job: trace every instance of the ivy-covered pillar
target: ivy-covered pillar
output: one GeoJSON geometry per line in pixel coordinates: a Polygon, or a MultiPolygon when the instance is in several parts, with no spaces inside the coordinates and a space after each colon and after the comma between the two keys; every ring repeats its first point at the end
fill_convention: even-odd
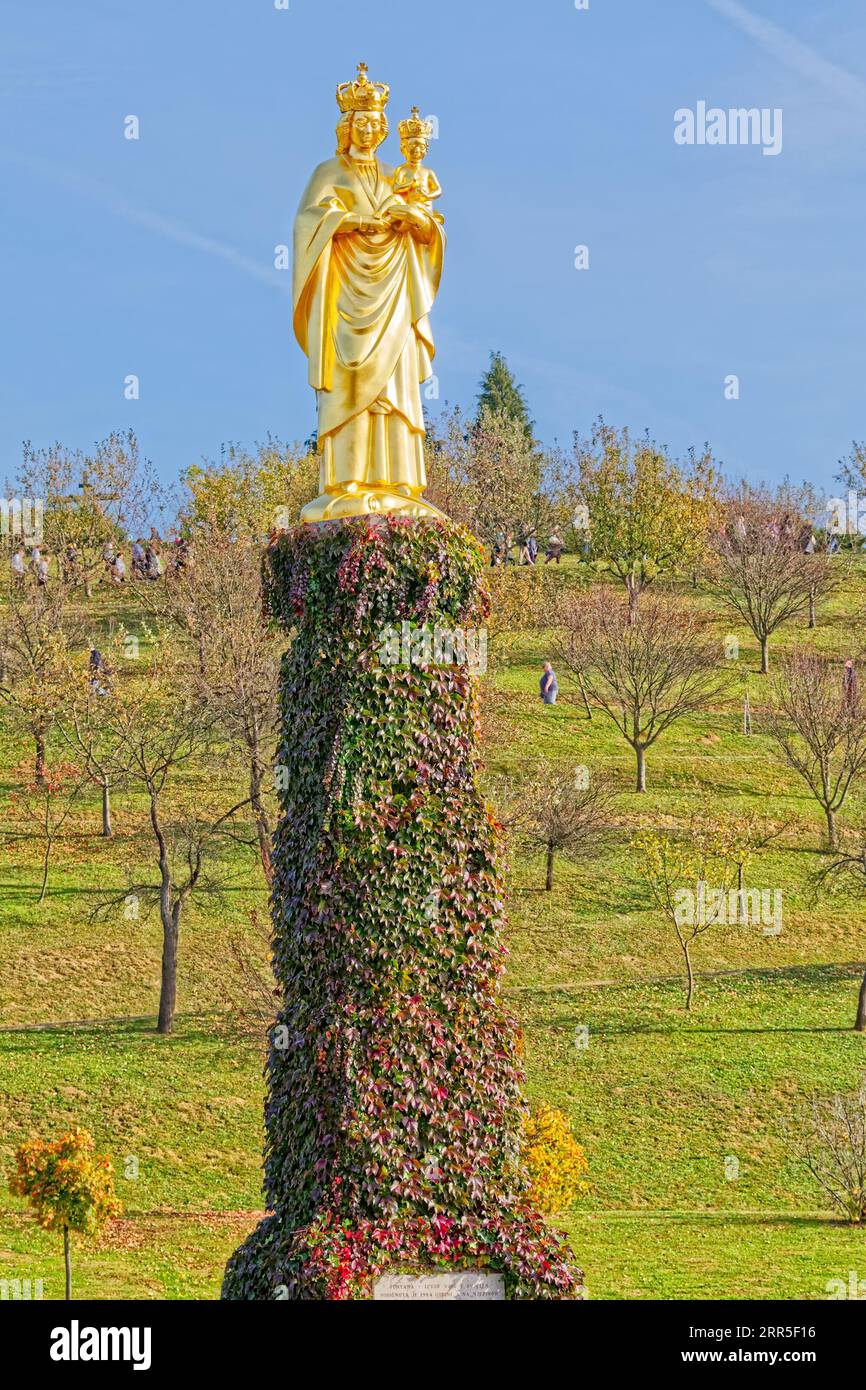
{"type": "Polygon", "coordinates": [[[482,664],[487,607],[482,550],[467,531],[449,522],[387,516],[299,526],[273,542],[265,564],[270,613],[295,633],[281,673],[282,732],[277,763],[282,813],[275,841],[273,902],[274,968],[284,1001],[270,1036],[267,1070],[265,1188],[269,1213],[227,1263],[223,1299],[368,1299],[378,1274],[469,1269],[502,1273],[506,1298],[580,1298],[581,1276],[566,1245],[528,1206],[520,1150],[523,1110],[514,1024],[501,999],[503,906],[496,852],[496,826],[478,788],[473,666],[482,664]]]}

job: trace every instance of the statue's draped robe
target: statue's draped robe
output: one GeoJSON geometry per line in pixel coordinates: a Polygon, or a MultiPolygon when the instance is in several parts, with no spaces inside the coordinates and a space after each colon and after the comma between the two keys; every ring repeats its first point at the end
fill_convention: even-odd
{"type": "Polygon", "coordinates": [[[309,382],[317,392],[322,491],[347,483],[422,489],[426,482],[423,445],[424,433],[419,384],[431,375],[434,346],[428,318],[440,281],[444,242],[441,219],[434,218],[432,241],[424,245],[408,232],[334,235],[348,214],[374,215],[393,194],[390,169],[375,160],[365,166],[342,155],[318,165],[302,198],[294,226],[293,298],[295,334],[309,361],[309,382]]]}

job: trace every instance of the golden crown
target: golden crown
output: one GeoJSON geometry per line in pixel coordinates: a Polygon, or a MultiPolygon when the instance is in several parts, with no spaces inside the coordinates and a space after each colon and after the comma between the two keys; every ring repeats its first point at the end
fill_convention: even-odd
{"type": "Polygon", "coordinates": [[[336,93],[337,102],[342,113],[362,111],[382,111],[387,103],[390,91],[388,84],[369,81],[367,63],[358,63],[358,77],[353,81],[337,85],[336,93]]]}
{"type": "Polygon", "coordinates": [[[418,106],[413,106],[409,117],[399,122],[398,127],[399,134],[402,139],[422,138],[426,140],[430,139],[432,131],[431,123],[421,117],[418,106]]]}

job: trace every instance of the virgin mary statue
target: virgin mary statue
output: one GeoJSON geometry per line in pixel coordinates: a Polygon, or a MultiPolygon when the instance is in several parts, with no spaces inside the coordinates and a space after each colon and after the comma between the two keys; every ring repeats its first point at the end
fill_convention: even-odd
{"type": "Polygon", "coordinates": [[[302,509],[301,521],[312,522],[377,512],[401,512],[413,516],[442,515],[422,497],[426,480],[420,384],[431,375],[434,346],[428,316],[439,286],[445,238],[441,218],[422,202],[405,199],[393,190],[393,170],[376,159],[376,149],[389,133],[385,110],[390,88],[368,80],[366,64],[359,64],[357,79],[336,88],[341,115],[337,127],[337,155],[316,167],[301,200],[294,226],[293,302],[295,335],[309,362],[309,380],[317,395],[321,495],[302,509]]]}

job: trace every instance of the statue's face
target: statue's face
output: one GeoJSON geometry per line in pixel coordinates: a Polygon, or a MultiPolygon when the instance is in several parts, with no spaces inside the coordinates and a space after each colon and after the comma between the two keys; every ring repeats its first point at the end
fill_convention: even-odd
{"type": "Polygon", "coordinates": [[[351,134],[352,144],[357,148],[365,151],[375,149],[383,137],[382,126],[382,115],[378,112],[355,112],[352,119],[351,134]]]}
{"type": "Polygon", "coordinates": [[[404,151],[406,158],[412,161],[419,162],[423,160],[427,151],[427,146],[426,141],[420,138],[410,138],[405,142],[404,151]]]}

